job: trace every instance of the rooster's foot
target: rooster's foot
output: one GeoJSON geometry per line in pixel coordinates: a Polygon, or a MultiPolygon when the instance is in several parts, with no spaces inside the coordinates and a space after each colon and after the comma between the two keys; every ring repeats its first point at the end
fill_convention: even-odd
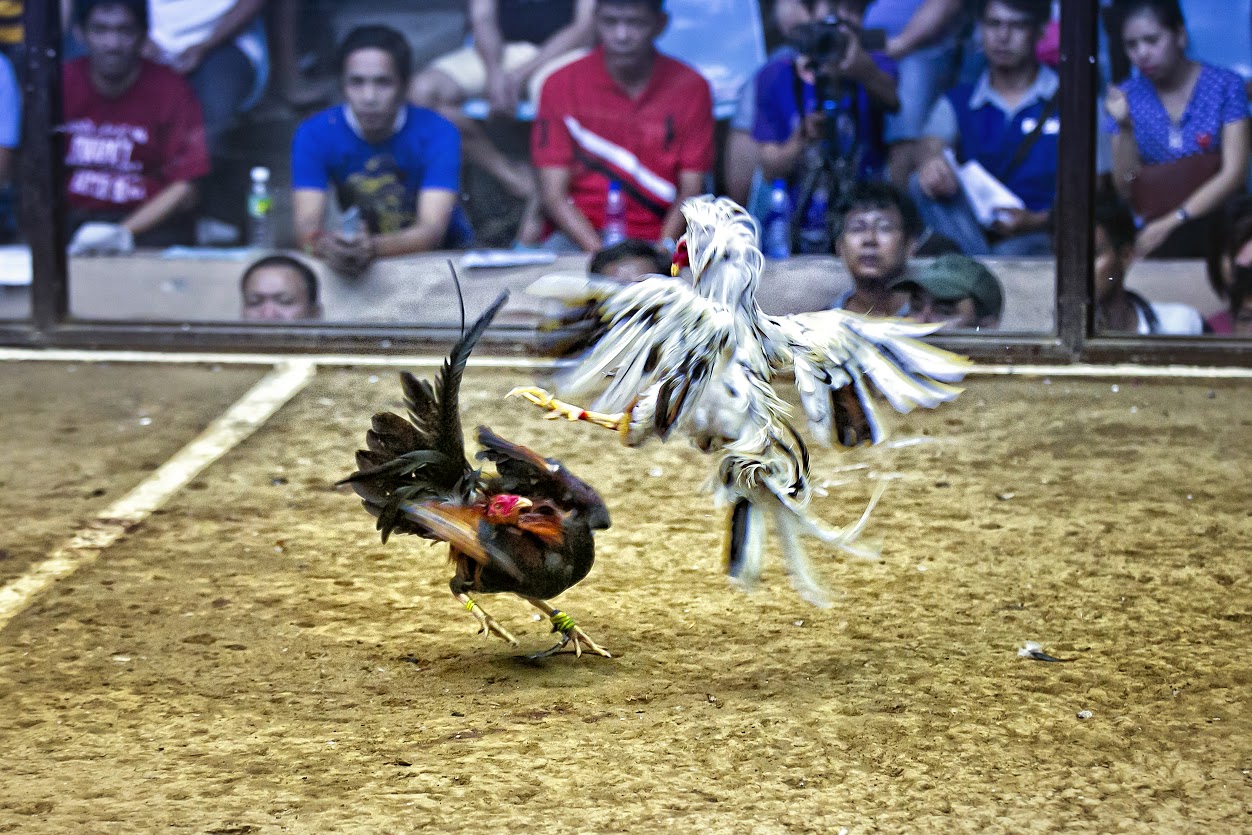
{"type": "Polygon", "coordinates": [[[469,612],[478,620],[481,627],[480,633],[489,636],[493,633],[513,646],[518,646],[519,642],[501,625],[492,617],[475,601],[466,594],[457,594],[456,597],[469,612]]]}
{"type": "Polygon", "coordinates": [[[557,399],[544,389],[532,386],[515,387],[507,396],[518,396],[548,411],[546,418],[551,419],[565,418],[570,421],[584,421],[622,433],[629,427],[630,413],[621,413],[611,414],[589,411],[557,399]]]}
{"type": "Polygon", "coordinates": [[[532,599],[530,602],[546,614],[553,623],[552,631],[561,633],[563,637],[559,643],[547,650],[532,654],[528,658],[537,659],[548,657],[562,651],[572,642],[576,657],[581,657],[584,649],[610,659],[611,654],[592,640],[575,622],[571,616],[552,607],[540,600],[532,599]]]}

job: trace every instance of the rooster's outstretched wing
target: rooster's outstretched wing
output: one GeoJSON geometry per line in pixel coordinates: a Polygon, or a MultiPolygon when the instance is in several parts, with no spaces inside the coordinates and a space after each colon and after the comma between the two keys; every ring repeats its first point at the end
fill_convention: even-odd
{"type": "Polygon", "coordinates": [[[951,384],[962,379],[970,364],[967,359],[919,341],[939,326],[896,319],[868,318],[836,309],[780,317],[766,317],[772,341],[772,355],[792,365],[797,388],[814,436],[824,443],[833,436],[842,445],[853,446],[865,441],[877,444],[882,435],[866,380],[899,412],[908,412],[919,405],[931,408],[955,398],[962,389],[951,384]]]}
{"type": "Polygon", "coordinates": [[[598,298],[599,309],[608,329],[572,370],[558,381],[558,389],[565,396],[584,396],[608,384],[591,408],[614,412],[625,410],[640,394],[657,385],[667,393],[667,402],[656,414],[675,416],[702,390],[721,353],[736,347],[735,313],[721,303],[702,297],[682,281],[660,277],[650,278],[628,286],[580,278],[552,274],[528,288],[529,293],[544,297],[568,299],[580,293],[586,298],[598,298]]]}

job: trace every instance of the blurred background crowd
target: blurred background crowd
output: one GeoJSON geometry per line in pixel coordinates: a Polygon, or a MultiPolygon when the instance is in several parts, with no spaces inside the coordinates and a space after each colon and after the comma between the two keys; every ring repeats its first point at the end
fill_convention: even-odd
{"type": "MultiPolygon", "coordinates": [[[[810,254],[835,255],[847,269],[853,286],[829,304],[864,313],[905,316],[981,330],[998,326],[1004,292],[985,259],[1052,259],[1059,132],[1059,4],[1046,0],[363,0],[60,0],[65,23],[62,107],[68,241],[73,256],[122,254],[147,247],[244,247],[291,252],[251,266],[240,282],[245,319],[313,318],[321,314],[316,279],[301,257],[348,278],[363,277],[382,258],[469,247],[602,255],[593,270],[625,258],[621,281],[664,267],[684,226],[678,207],[686,197],[711,191],[741,202],[760,222],[762,249],[774,261],[810,254]]],[[[1102,0],[1096,237],[1097,322],[1111,333],[1252,333],[1252,312],[1243,306],[1252,274],[1252,217],[1247,192],[1252,8],[1217,0],[1102,0]],[[1230,305],[1207,319],[1182,305],[1153,302],[1124,287],[1125,272],[1137,259],[1204,259],[1214,292],[1230,305]]],[[[20,206],[10,185],[20,149],[21,0],[0,0],[0,237],[18,239],[20,206]]]]}

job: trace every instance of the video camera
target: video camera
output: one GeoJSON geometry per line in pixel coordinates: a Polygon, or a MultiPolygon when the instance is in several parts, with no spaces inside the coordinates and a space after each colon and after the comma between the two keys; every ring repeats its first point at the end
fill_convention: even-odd
{"type": "Polygon", "coordinates": [[[817,72],[842,62],[854,38],[860,42],[861,47],[867,51],[883,51],[886,47],[886,29],[861,30],[849,22],[837,16],[829,16],[821,20],[802,25],[796,28],[788,40],[801,56],[809,61],[817,72]]]}

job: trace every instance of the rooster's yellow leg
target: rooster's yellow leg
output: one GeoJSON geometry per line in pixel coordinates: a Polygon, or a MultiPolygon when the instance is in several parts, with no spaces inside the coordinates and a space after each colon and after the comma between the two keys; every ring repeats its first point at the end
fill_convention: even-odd
{"type": "Polygon", "coordinates": [[[544,389],[532,386],[516,387],[507,396],[518,396],[548,411],[547,419],[558,419],[563,417],[571,421],[584,421],[622,433],[626,432],[630,423],[630,412],[611,414],[589,411],[557,399],[544,389]]]}
{"type": "Polygon", "coordinates": [[[517,646],[518,642],[511,634],[492,617],[475,601],[466,594],[458,593],[454,595],[467,611],[477,619],[481,625],[482,633],[486,635],[495,634],[506,641],[511,645],[517,646]]]}
{"type": "Polygon", "coordinates": [[[569,615],[553,607],[541,599],[527,597],[528,601],[547,616],[553,624],[552,632],[561,632],[564,637],[559,643],[547,650],[531,655],[532,659],[547,657],[561,651],[572,641],[576,657],[581,657],[584,646],[589,652],[593,652],[608,658],[612,657],[609,652],[594,642],[574,621],[569,615]]]}

